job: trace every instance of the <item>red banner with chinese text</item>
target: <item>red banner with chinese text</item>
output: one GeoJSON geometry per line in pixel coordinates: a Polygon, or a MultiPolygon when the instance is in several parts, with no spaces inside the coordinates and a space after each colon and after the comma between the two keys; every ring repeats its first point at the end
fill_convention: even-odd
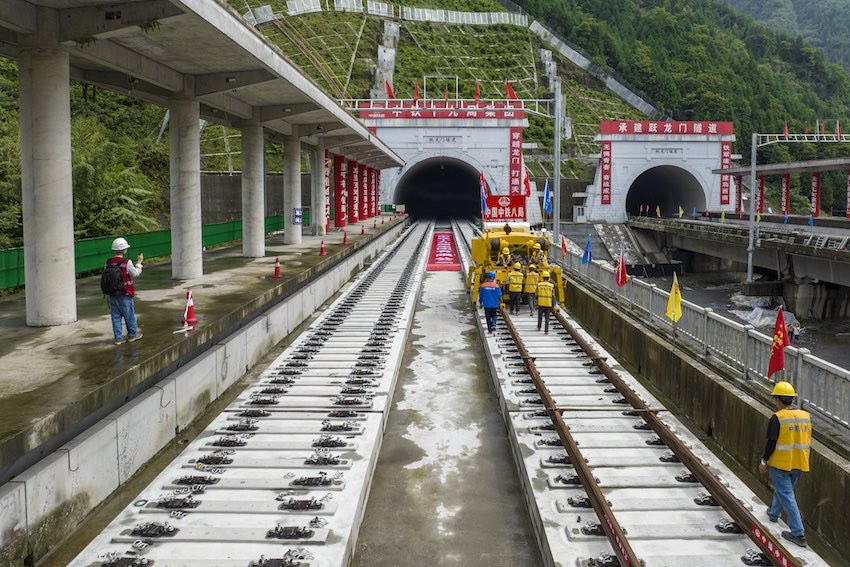
{"type": "Polygon", "coordinates": [[[757,180],[757,212],[762,215],[765,211],[765,181],[763,176],[759,176],[757,180]]]}
{"type": "Polygon", "coordinates": [[[847,191],[847,197],[846,214],[846,218],[850,218],[850,172],[848,172],[847,191]]]}
{"type": "Polygon", "coordinates": [[[348,160],[348,174],[347,179],[348,187],[348,221],[350,224],[357,223],[359,219],[360,209],[360,180],[358,163],[353,160],[348,160]]]}
{"type": "Polygon", "coordinates": [[[790,174],[785,174],[782,176],[781,187],[781,208],[784,215],[790,214],[790,205],[791,183],[791,179],[790,174]]]}
{"type": "Polygon", "coordinates": [[[360,218],[363,220],[371,218],[370,203],[370,198],[369,194],[370,190],[369,177],[369,168],[362,164],[359,169],[360,170],[361,210],[360,218]]]}
{"type": "Polygon", "coordinates": [[[330,199],[331,167],[332,163],[329,151],[324,149],[324,185],[323,189],[324,211],[325,233],[330,232],[330,210],[331,204],[330,199]]]}
{"type": "Polygon", "coordinates": [[[601,205],[611,205],[611,197],[612,183],[611,179],[612,165],[612,143],[609,141],[603,141],[601,146],[600,165],[601,169],[600,180],[601,205]]]}
{"type": "Polygon", "coordinates": [[[741,176],[735,176],[734,179],[736,195],[735,197],[736,213],[741,213],[743,206],[742,178],[741,176]]]}
{"type": "Polygon", "coordinates": [[[340,155],[334,155],[334,226],[341,229],[347,225],[347,185],[346,164],[345,157],[340,155]]]}
{"type": "Polygon", "coordinates": [[[440,231],[433,234],[430,252],[426,269],[430,272],[439,271],[460,271],[461,267],[460,261],[455,244],[453,233],[440,231]]]}
{"type": "Polygon", "coordinates": [[[811,198],[811,215],[814,217],[819,217],[821,206],[821,189],[822,185],[821,178],[822,174],[819,172],[812,173],[811,198]]]}
{"type": "Polygon", "coordinates": [[[621,134],[632,135],[728,135],[734,134],[734,122],[685,122],[663,121],[659,122],[645,121],[602,121],[600,125],[600,134],[605,135],[621,134]]]}
{"type": "MultiPolygon", "coordinates": [[[[720,184],[720,205],[730,205],[730,175],[721,175],[720,184]]],[[[731,167],[731,163],[732,143],[725,141],[721,143],[721,169],[727,169],[731,167]]]]}
{"type": "Polygon", "coordinates": [[[509,147],[509,169],[508,186],[510,195],[521,195],[523,191],[522,188],[522,128],[510,128],[509,147]]]}
{"type": "Polygon", "coordinates": [[[488,222],[511,221],[526,221],[526,198],[521,195],[492,195],[487,197],[488,212],[484,217],[484,221],[488,222]]]}

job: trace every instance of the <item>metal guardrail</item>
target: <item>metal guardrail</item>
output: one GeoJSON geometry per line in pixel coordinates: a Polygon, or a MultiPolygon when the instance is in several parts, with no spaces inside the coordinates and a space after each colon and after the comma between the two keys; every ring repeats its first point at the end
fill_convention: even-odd
{"type": "Polygon", "coordinates": [[[766,376],[772,341],[772,337],[755,330],[753,326],[740,324],[716,313],[710,308],[705,308],[688,301],[682,300],[682,317],[675,327],[665,315],[669,292],[632,277],[628,284],[621,289],[615,283],[615,268],[604,262],[596,261],[581,265],[581,255],[570,251],[560,264],[574,277],[595,290],[603,290],[606,296],[617,304],[628,308],[642,316],[647,323],[687,342],[705,355],[714,357],[740,373],[742,380],[757,382],[767,390],[776,379],[790,381],[797,391],[801,407],[817,414],[844,428],[850,429],[850,371],[815,356],[807,349],[790,346],[785,349],[785,369],[774,375],[774,381],[766,376]]]}

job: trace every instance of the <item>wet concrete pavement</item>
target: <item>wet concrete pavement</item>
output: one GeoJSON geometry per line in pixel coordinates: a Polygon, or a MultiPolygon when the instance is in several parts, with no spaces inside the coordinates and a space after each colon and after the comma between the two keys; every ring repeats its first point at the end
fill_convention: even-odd
{"type": "Polygon", "coordinates": [[[505,429],[460,273],[454,272],[427,273],[394,398],[353,563],[354,567],[454,566],[530,567],[542,564],[520,486],[505,429]]]}

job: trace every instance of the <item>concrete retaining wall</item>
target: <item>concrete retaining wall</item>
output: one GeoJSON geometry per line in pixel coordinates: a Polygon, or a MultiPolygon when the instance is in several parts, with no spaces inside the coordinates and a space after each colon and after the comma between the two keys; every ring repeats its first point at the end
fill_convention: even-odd
{"type": "Polygon", "coordinates": [[[213,401],[247,372],[252,366],[342,287],[367,260],[376,256],[400,235],[405,225],[401,224],[386,231],[313,281],[307,282],[288,298],[216,344],[190,363],[180,368],[28,469],[0,487],[0,566],[22,565],[41,558],[56,544],[78,527],[88,513],[105,499],[169,442],[213,401]]]}
{"type": "MultiPolygon", "coordinates": [[[[669,400],[668,408],[687,418],[725,451],[735,462],[748,471],[755,471],[764,449],[766,428],[771,412],[762,404],[728,382],[710,368],[679,349],[664,337],[605,303],[595,294],[573,280],[567,279],[565,306],[580,322],[583,327],[606,343],[621,363],[631,366],[631,371],[669,400]]],[[[850,517],[846,512],[850,507],[850,462],[815,441],[811,457],[811,472],[803,477],[797,488],[797,497],[807,529],[814,529],[845,558],[850,557],[850,517]]],[[[753,475],[747,482],[758,482],[753,475]]],[[[759,515],[765,510],[754,510],[759,515]]]]}

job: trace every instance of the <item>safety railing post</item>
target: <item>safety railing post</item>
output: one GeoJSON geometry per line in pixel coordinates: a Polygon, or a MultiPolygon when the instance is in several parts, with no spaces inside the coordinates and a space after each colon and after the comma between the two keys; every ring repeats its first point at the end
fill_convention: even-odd
{"type": "Polygon", "coordinates": [[[743,369],[743,380],[749,380],[749,364],[750,342],[750,331],[754,330],[754,326],[750,325],[745,325],[743,328],[743,338],[744,342],[743,347],[742,361],[743,369]]]}
{"type": "Polygon", "coordinates": [[[651,326],[653,322],[653,309],[654,297],[656,296],[657,284],[650,284],[650,291],[648,305],[648,322],[651,326]]]}
{"type": "Polygon", "coordinates": [[[708,333],[709,315],[713,312],[713,308],[707,307],[703,309],[703,319],[701,339],[702,345],[702,351],[703,357],[709,353],[708,344],[708,333]]]}

